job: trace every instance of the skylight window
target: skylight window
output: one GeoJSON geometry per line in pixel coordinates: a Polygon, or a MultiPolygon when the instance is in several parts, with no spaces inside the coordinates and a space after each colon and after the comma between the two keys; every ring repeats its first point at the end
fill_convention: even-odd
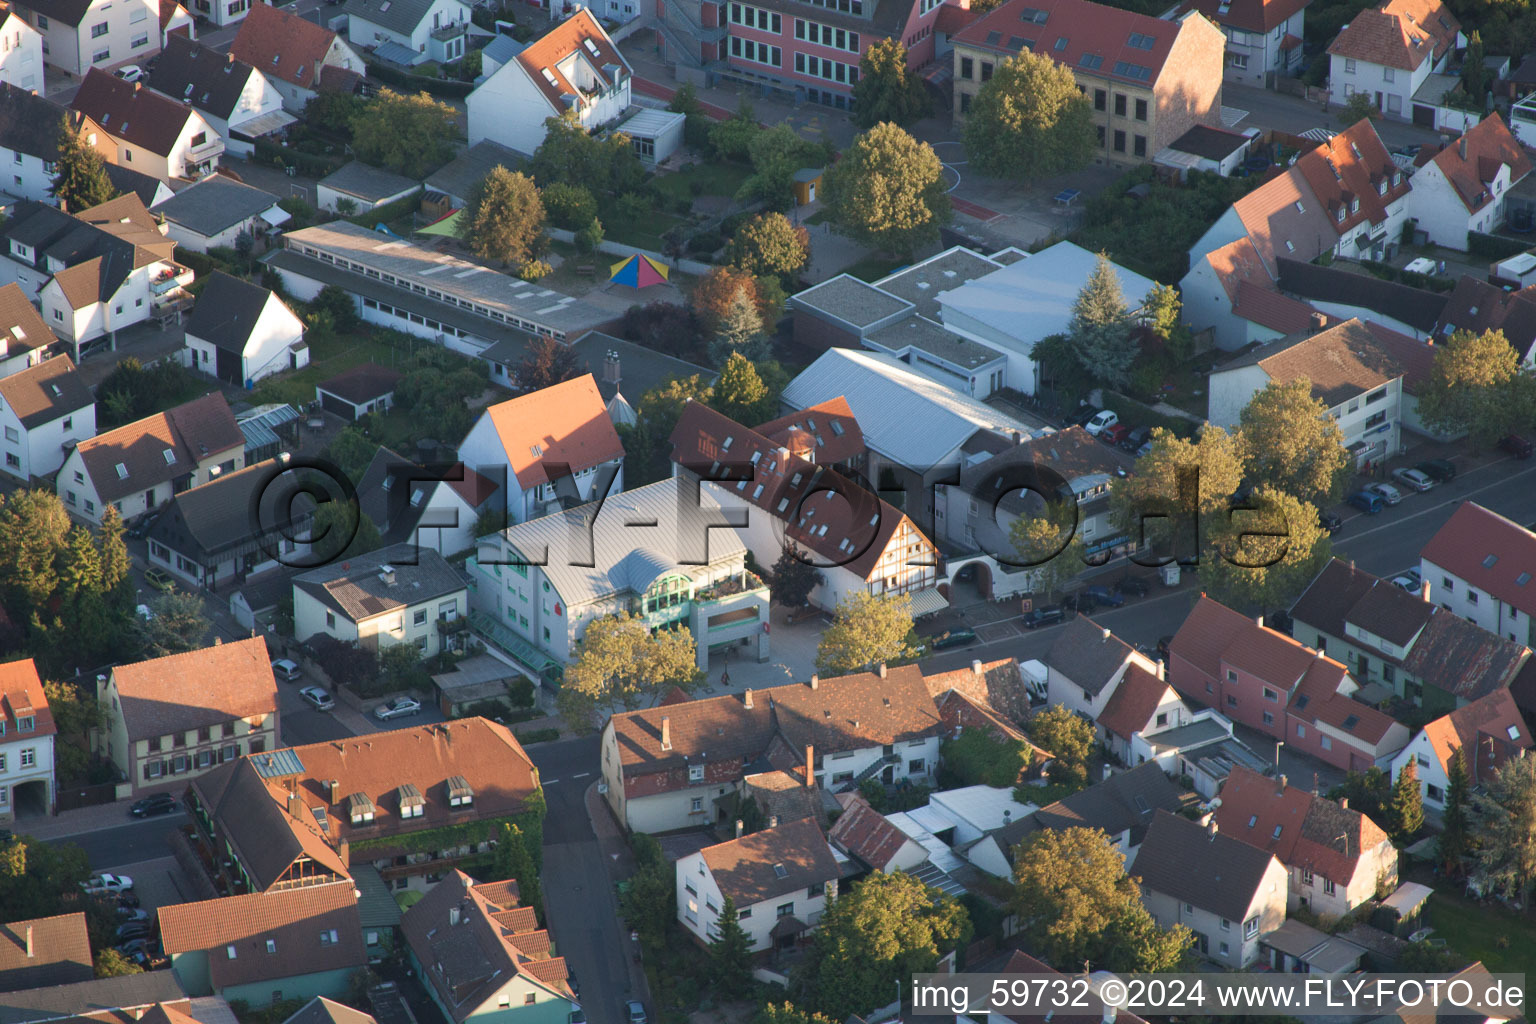
{"type": "Polygon", "coordinates": [[[1272,839],[1278,840],[1281,835],[1283,827],[1282,825],[1276,825],[1273,831],[1272,839]]]}
{"type": "Polygon", "coordinates": [[[1341,727],[1347,731],[1353,730],[1354,727],[1359,724],[1358,716],[1352,714],[1347,716],[1341,727]]]}
{"type": "Polygon", "coordinates": [[[788,871],[784,864],[778,863],[772,867],[777,878],[782,879],[788,877],[788,871]]]}
{"type": "Polygon", "coordinates": [[[1152,50],[1155,46],[1155,38],[1142,33],[1132,33],[1129,38],[1128,44],[1131,48],[1143,50],[1152,50]]]}
{"type": "Polygon", "coordinates": [[[174,450],[168,448],[163,450],[163,455],[167,465],[175,465],[176,458],[174,450]]]}
{"type": "Polygon", "coordinates": [[[1489,554],[1483,559],[1481,564],[1485,568],[1491,568],[1495,566],[1498,560],[1498,556],[1494,554],[1489,554]]]}
{"type": "Polygon", "coordinates": [[[1298,710],[1304,709],[1310,701],[1309,695],[1303,694],[1296,697],[1295,705],[1298,710]]]}
{"type": "Polygon", "coordinates": [[[115,467],[119,480],[127,479],[128,475],[128,470],[125,464],[121,463],[117,463],[115,467]]]}
{"type": "Polygon", "coordinates": [[[1053,49],[1058,52],[1064,50],[1068,45],[1069,41],[1069,37],[1063,36],[1058,38],[1055,42],[1053,49]]]}
{"type": "Polygon", "coordinates": [[[554,85],[558,84],[552,72],[549,68],[541,68],[542,75],[549,84],[554,85]]]}
{"type": "Polygon", "coordinates": [[[1084,53],[1080,58],[1079,66],[1088,70],[1097,70],[1102,66],[1103,60],[1102,55],[1084,53]]]}
{"type": "Polygon", "coordinates": [[[584,41],[585,47],[590,54],[595,57],[600,55],[600,51],[593,40],[589,38],[584,41]]]}
{"type": "Polygon", "coordinates": [[[838,421],[835,420],[831,422],[831,429],[835,436],[841,436],[845,433],[842,424],[838,421]]]}
{"type": "Polygon", "coordinates": [[[1528,584],[1531,578],[1531,573],[1527,572],[1522,572],[1516,579],[1516,585],[1523,586],[1528,584]]]}
{"type": "Polygon", "coordinates": [[[1000,31],[993,31],[988,33],[986,40],[987,45],[997,45],[1001,43],[1002,36],[1000,31]]]}
{"type": "Polygon", "coordinates": [[[1009,49],[1020,50],[1029,49],[1033,50],[1035,41],[1018,36],[1011,36],[1008,45],[1009,49]]]}
{"type": "Polygon", "coordinates": [[[1514,725],[1507,726],[1507,735],[1511,741],[1517,741],[1520,739],[1520,735],[1518,727],[1514,725]]]}
{"type": "Polygon", "coordinates": [[[721,446],[721,450],[725,451],[729,450],[734,440],[734,436],[727,436],[724,440],[721,446]]]}
{"type": "Polygon", "coordinates": [[[1251,828],[1255,827],[1257,822],[1257,815],[1251,815],[1248,823],[1248,827],[1251,828]]]}
{"type": "Polygon", "coordinates": [[[530,453],[535,457],[541,457],[543,453],[542,444],[534,444],[530,446],[530,453]]]}

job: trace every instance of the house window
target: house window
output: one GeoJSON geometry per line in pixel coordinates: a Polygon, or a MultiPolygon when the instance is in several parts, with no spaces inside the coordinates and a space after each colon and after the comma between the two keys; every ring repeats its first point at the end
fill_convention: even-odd
{"type": "Polygon", "coordinates": [[[1094,95],[1094,108],[1096,111],[1103,112],[1107,110],[1108,95],[1106,90],[1100,89],[1096,89],[1094,95]]]}
{"type": "Polygon", "coordinates": [[[35,748],[28,748],[20,751],[19,758],[19,767],[22,769],[32,768],[36,766],[36,753],[35,748]]]}
{"type": "Polygon", "coordinates": [[[691,805],[690,809],[691,813],[697,813],[702,811],[702,798],[694,797],[691,801],[691,805]]]}
{"type": "Polygon", "coordinates": [[[1266,725],[1274,725],[1274,717],[1272,712],[1268,711],[1264,711],[1262,714],[1263,723],[1266,725]]]}
{"type": "Polygon", "coordinates": [[[533,992],[527,992],[524,997],[524,1005],[533,1005],[536,1000],[536,994],[533,992]]]}
{"type": "Polygon", "coordinates": [[[971,80],[974,76],[974,62],[972,57],[962,57],[960,63],[961,72],[960,77],[965,80],[971,80]]]}
{"type": "Polygon", "coordinates": [[[1273,689],[1266,686],[1263,690],[1263,696],[1266,701],[1273,702],[1278,702],[1278,693],[1273,689]]]}
{"type": "Polygon", "coordinates": [[[1306,738],[1306,728],[1304,724],[1298,723],[1296,729],[1296,734],[1298,739],[1306,738]]]}
{"type": "Polygon", "coordinates": [[[334,628],[336,624],[336,621],[334,613],[327,611],[325,615],[325,620],[327,628],[334,628]]]}
{"type": "Polygon", "coordinates": [[[980,81],[985,82],[989,81],[992,76],[994,68],[993,64],[989,62],[982,62],[980,65],[980,81]]]}
{"type": "Polygon", "coordinates": [[[1326,751],[1332,749],[1332,742],[1331,738],[1325,734],[1320,734],[1320,748],[1326,751]]]}
{"type": "Polygon", "coordinates": [[[780,918],[793,915],[795,906],[794,902],[788,902],[777,907],[776,916],[780,918]]]}
{"type": "Polygon", "coordinates": [[[1229,919],[1221,918],[1220,925],[1222,931],[1231,931],[1231,923],[1229,919]]]}
{"type": "Polygon", "coordinates": [[[1228,694],[1226,698],[1226,702],[1229,707],[1234,707],[1238,706],[1237,696],[1228,694]]]}
{"type": "Polygon", "coordinates": [[[1336,895],[1336,885],[1334,881],[1325,877],[1323,883],[1323,887],[1325,895],[1332,896],[1336,895]]]}
{"type": "Polygon", "coordinates": [[[1478,592],[1469,588],[1467,592],[1467,602],[1470,604],[1475,605],[1479,603],[1480,596],[1478,592]]]}
{"type": "Polygon", "coordinates": [[[1116,116],[1124,117],[1127,113],[1127,97],[1123,94],[1115,94],[1114,99],[1114,112],[1116,116]]]}
{"type": "Polygon", "coordinates": [[[704,781],[704,765],[690,765],[688,771],[689,782],[691,783],[704,781]]]}
{"type": "Polygon", "coordinates": [[[1124,153],[1126,149],[1126,133],[1120,129],[1113,132],[1113,147],[1116,152],[1124,153]]]}
{"type": "Polygon", "coordinates": [[[413,615],[413,625],[423,625],[426,623],[427,615],[426,609],[417,609],[413,615]]]}
{"type": "Polygon", "coordinates": [[[1226,672],[1226,680],[1230,683],[1236,683],[1238,680],[1238,675],[1235,669],[1228,669],[1226,672]]]}
{"type": "Polygon", "coordinates": [[[1344,70],[1345,74],[1352,75],[1356,73],[1357,67],[1356,60],[1351,58],[1344,61],[1344,70]]]}
{"type": "Polygon", "coordinates": [[[1431,800],[1437,802],[1444,802],[1444,792],[1441,787],[1433,784],[1426,784],[1426,796],[1431,800]]]}
{"type": "Polygon", "coordinates": [[[1144,122],[1148,120],[1148,101],[1145,99],[1137,99],[1135,102],[1135,119],[1144,122]]]}
{"type": "Polygon", "coordinates": [[[90,38],[95,39],[103,37],[107,35],[109,31],[108,23],[102,22],[91,26],[90,31],[90,38]]]}
{"type": "Polygon", "coordinates": [[[914,759],[909,761],[908,774],[915,775],[924,774],[926,770],[925,765],[925,759],[914,759]]]}
{"type": "Polygon", "coordinates": [[[1147,141],[1145,136],[1138,134],[1133,137],[1133,155],[1140,157],[1145,157],[1147,152],[1147,141]]]}

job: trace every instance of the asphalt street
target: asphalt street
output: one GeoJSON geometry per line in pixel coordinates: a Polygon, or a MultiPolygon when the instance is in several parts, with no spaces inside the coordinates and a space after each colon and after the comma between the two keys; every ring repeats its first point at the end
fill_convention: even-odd
{"type": "Polygon", "coordinates": [[[184,811],[139,821],[131,819],[124,805],[124,825],[58,838],[53,842],[75,844],[85,849],[92,870],[104,870],[170,855],[167,836],[188,819],[184,811]]]}

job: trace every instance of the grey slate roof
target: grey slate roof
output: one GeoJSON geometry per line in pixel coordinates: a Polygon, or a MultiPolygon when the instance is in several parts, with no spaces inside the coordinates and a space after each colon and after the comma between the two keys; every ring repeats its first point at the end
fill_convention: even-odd
{"type": "Polygon", "coordinates": [[[273,293],[264,287],[237,278],[217,270],[210,278],[187,322],[186,332],[188,336],[213,343],[217,348],[242,356],[252,330],[273,293]]]}
{"type": "Polygon", "coordinates": [[[1451,298],[1449,294],[1421,289],[1333,267],[1325,267],[1281,256],[1278,260],[1279,282],[1282,290],[1304,300],[1334,302],[1363,307],[1393,318],[1424,332],[1432,331],[1451,298]]]}
{"type": "Polygon", "coordinates": [[[434,550],[401,543],[340,563],[333,563],[296,576],[293,585],[329,608],[357,623],[390,610],[428,601],[464,590],[466,585],[463,577],[434,550]],[[387,583],[379,577],[385,564],[394,568],[394,583],[387,583]]]}
{"type": "Polygon", "coordinates": [[[155,208],[155,212],[164,215],[167,220],[196,233],[210,237],[253,218],[277,205],[280,197],[215,173],[184,189],[155,208]]]}
{"type": "Polygon", "coordinates": [[[354,17],[408,36],[412,34],[433,5],[433,0],[347,0],[342,10],[350,17],[354,17]]]}
{"type": "MultiPolygon", "coordinates": [[[[409,541],[423,510],[422,506],[412,505],[404,493],[385,486],[387,480],[401,479],[399,470],[411,470],[425,478],[427,474],[419,465],[382,445],[375,454],[358,483],[357,494],[361,514],[377,526],[386,545],[409,541]]],[[[425,487],[430,485],[423,483],[416,486],[425,487]]]]}
{"type": "Polygon", "coordinates": [[[1183,805],[1180,791],[1154,762],[1146,762],[1131,770],[1123,772],[1042,808],[1032,815],[1006,826],[997,833],[1007,850],[1030,834],[1043,829],[1063,829],[1081,827],[1101,829],[1112,837],[1129,830],[1131,845],[1140,843],[1157,810],[1176,811],[1183,805]]]}
{"type": "Polygon", "coordinates": [[[255,70],[250,64],[179,35],[172,35],[158,59],[148,81],[150,87],[180,102],[190,103],[194,108],[227,120],[236,108],[248,80],[255,70]]]}
{"type": "Polygon", "coordinates": [[[111,184],[119,193],[134,193],[147,208],[152,205],[160,188],[164,183],[159,179],[123,165],[105,164],[104,169],[111,184]]]}
{"type": "Polygon", "coordinates": [[[1144,887],[1236,922],[1242,922],[1274,857],[1270,853],[1219,832],[1213,833],[1196,822],[1171,813],[1157,813],[1133,866],[1144,887]]]}
{"type": "Polygon", "coordinates": [[[186,1011],[188,997],[171,970],[161,970],[9,992],[0,997],[0,1024],[25,1024],[77,1016],[86,1008],[96,1010],[149,1008],[158,1003],[181,1004],[176,1008],[186,1011]]]}
{"type": "Polygon", "coordinates": [[[44,16],[51,20],[77,26],[90,8],[92,0],[27,0],[23,7],[44,16]]]}
{"type": "Polygon", "coordinates": [[[0,146],[46,160],[54,160],[58,154],[62,121],[66,113],[66,108],[28,90],[22,89],[4,82],[0,87],[0,146]]]}
{"type": "Polygon", "coordinates": [[[425,183],[428,189],[439,191],[461,201],[467,201],[473,189],[498,165],[514,171],[527,160],[528,156],[488,139],[475,144],[428,177],[425,183]]]}
{"type": "Polygon", "coordinates": [[[176,495],[167,511],[156,520],[148,536],[171,550],[207,564],[213,557],[243,550],[275,549],[276,538],[294,536],[313,506],[313,499],[276,478],[284,474],[285,464],[272,459],[220,477],[176,495]],[[295,496],[291,512],[286,497],[295,496]]]}
{"type": "Polygon", "coordinates": [[[419,183],[415,180],[364,164],[354,160],[321,180],[320,185],[372,202],[376,202],[419,187],[419,183]]]}
{"type": "Polygon", "coordinates": [[[1087,692],[1091,696],[1097,696],[1119,668],[1133,654],[1133,648],[1113,634],[1109,628],[1100,626],[1088,617],[1080,615],[1066,623],[1051,646],[1045,661],[1087,692]]]}

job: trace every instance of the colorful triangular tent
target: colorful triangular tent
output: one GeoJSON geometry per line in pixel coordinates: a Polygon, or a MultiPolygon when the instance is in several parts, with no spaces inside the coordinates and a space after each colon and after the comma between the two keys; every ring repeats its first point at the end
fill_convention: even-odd
{"type": "Polygon", "coordinates": [[[612,265],[610,281],[639,289],[653,285],[667,283],[669,276],[669,267],[641,253],[635,253],[629,257],[612,265]]]}
{"type": "Polygon", "coordinates": [[[458,223],[464,211],[458,208],[435,221],[417,230],[416,234],[455,237],[458,230],[458,223]]]}

